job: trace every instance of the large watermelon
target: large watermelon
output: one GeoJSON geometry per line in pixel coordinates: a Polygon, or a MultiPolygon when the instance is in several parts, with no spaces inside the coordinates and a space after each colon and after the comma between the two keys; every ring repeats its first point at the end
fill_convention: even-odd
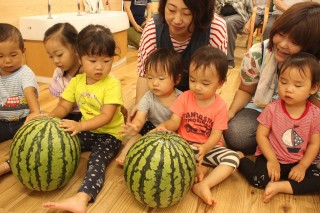
{"type": "Polygon", "coordinates": [[[13,174],[18,177],[21,183],[30,189],[38,191],[50,191],[61,187],[68,183],[76,170],[79,163],[81,150],[79,140],[77,136],[70,136],[70,133],[64,131],[59,126],[60,119],[57,118],[41,117],[30,121],[21,127],[15,135],[10,150],[10,163],[13,174]]]}
{"type": "Polygon", "coordinates": [[[147,134],[138,140],[129,150],[124,163],[124,175],[126,183],[137,200],[146,205],[152,207],[157,207],[162,208],[170,206],[178,202],[189,190],[194,182],[196,162],[193,151],[185,140],[176,133],[161,131],[151,133],[147,134]]]}

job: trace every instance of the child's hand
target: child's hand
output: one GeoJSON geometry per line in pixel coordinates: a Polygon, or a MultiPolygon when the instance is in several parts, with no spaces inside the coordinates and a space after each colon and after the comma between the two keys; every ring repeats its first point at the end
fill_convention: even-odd
{"type": "Polygon", "coordinates": [[[137,105],[135,105],[128,114],[127,117],[126,123],[127,121],[127,123],[131,123],[137,113],[138,109],[137,111],[137,105]]]}
{"type": "Polygon", "coordinates": [[[163,126],[159,125],[154,129],[149,132],[160,131],[168,131],[167,128],[166,128],[163,126]]]}
{"type": "Polygon", "coordinates": [[[301,182],[304,179],[306,170],[307,170],[307,168],[300,164],[298,164],[292,168],[288,176],[288,178],[297,182],[301,182]]]}
{"type": "Polygon", "coordinates": [[[206,150],[204,146],[202,145],[204,144],[198,144],[194,143],[191,145],[197,147],[198,151],[199,151],[197,155],[198,155],[197,162],[198,160],[198,165],[202,165],[203,159],[208,150],[206,150]]]}
{"type": "Polygon", "coordinates": [[[122,136],[123,137],[130,136],[134,136],[138,134],[139,133],[139,129],[138,125],[132,123],[128,123],[123,125],[122,124],[122,128],[119,132],[122,136]]]}
{"type": "Polygon", "coordinates": [[[81,132],[82,127],[81,122],[77,122],[73,120],[70,120],[65,119],[61,120],[59,127],[64,128],[64,131],[68,132],[72,132],[71,136],[75,136],[77,133],[81,132]]]}
{"type": "Polygon", "coordinates": [[[271,181],[278,181],[280,178],[280,165],[278,161],[268,161],[267,163],[267,167],[269,178],[270,176],[271,181]]]}
{"type": "Polygon", "coordinates": [[[27,123],[29,121],[38,117],[41,117],[42,115],[43,114],[33,112],[29,114],[26,118],[25,122],[23,123],[27,123]]]}

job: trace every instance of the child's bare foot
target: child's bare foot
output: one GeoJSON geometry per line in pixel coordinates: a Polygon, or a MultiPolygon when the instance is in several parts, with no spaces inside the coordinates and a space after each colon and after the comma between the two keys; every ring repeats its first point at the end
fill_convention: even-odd
{"type": "Polygon", "coordinates": [[[1,176],[11,171],[11,168],[9,164],[8,159],[7,160],[1,163],[0,164],[0,176],[1,176]]]}
{"type": "Polygon", "coordinates": [[[216,205],[216,202],[212,196],[210,189],[211,188],[204,183],[205,182],[201,182],[193,185],[192,190],[196,195],[202,199],[205,203],[209,205],[214,206],[216,205]]]}
{"type": "Polygon", "coordinates": [[[116,159],[116,161],[119,165],[123,166],[125,161],[125,159],[129,149],[130,149],[131,146],[129,146],[126,144],[121,151],[119,155],[116,159]]]}
{"type": "Polygon", "coordinates": [[[43,204],[43,207],[53,209],[62,210],[71,212],[76,213],[85,213],[87,208],[88,203],[91,199],[91,197],[87,194],[83,192],[80,192],[75,195],[66,199],[56,202],[48,202],[43,204]]]}
{"type": "Polygon", "coordinates": [[[243,153],[240,151],[235,152],[237,153],[240,159],[244,157],[245,157],[243,153]]]}
{"type": "Polygon", "coordinates": [[[270,201],[272,197],[273,197],[277,194],[279,193],[279,188],[277,187],[277,183],[279,182],[269,182],[266,187],[264,192],[263,201],[263,202],[267,202],[266,203],[270,201]]]}
{"type": "Polygon", "coordinates": [[[196,175],[195,182],[197,183],[201,182],[204,178],[208,171],[208,168],[205,166],[201,165],[197,165],[196,168],[196,175]]]}

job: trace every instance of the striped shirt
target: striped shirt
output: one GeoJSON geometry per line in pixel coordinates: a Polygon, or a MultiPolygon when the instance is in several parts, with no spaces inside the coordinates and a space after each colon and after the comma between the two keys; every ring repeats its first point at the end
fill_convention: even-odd
{"type": "MultiPolygon", "coordinates": [[[[304,113],[298,119],[293,119],[287,111],[282,100],[278,100],[269,104],[261,113],[258,118],[258,122],[270,130],[268,138],[271,146],[278,160],[282,164],[290,164],[298,162],[302,159],[306,151],[312,135],[320,133],[320,109],[314,105],[308,102],[304,113]]],[[[261,155],[262,153],[258,145],[255,155],[261,155]]]]}
{"type": "MultiPolygon", "coordinates": [[[[137,63],[139,77],[145,77],[145,62],[150,54],[157,49],[156,40],[156,29],[154,20],[150,19],[143,31],[140,43],[138,54],[138,65],[137,63]]],[[[218,48],[227,54],[227,42],[228,38],[227,33],[226,22],[222,18],[215,14],[214,18],[211,24],[209,46],[212,46],[218,48]]],[[[186,49],[190,41],[191,37],[186,40],[181,42],[176,40],[171,36],[171,40],[175,51],[179,52],[179,53],[186,49]]]]}
{"type": "Polygon", "coordinates": [[[35,75],[31,69],[27,65],[23,65],[20,69],[8,76],[0,76],[0,120],[11,121],[16,121],[26,117],[30,112],[28,104],[26,98],[24,94],[24,89],[30,87],[34,87],[38,92],[38,86],[36,80],[35,75]]]}

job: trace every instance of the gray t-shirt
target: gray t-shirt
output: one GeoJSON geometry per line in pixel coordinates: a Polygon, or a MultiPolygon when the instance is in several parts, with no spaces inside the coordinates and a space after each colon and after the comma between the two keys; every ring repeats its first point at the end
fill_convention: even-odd
{"type": "MultiPolygon", "coordinates": [[[[142,98],[139,103],[138,107],[138,111],[148,112],[147,113],[147,120],[151,122],[153,125],[157,126],[161,123],[171,118],[172,113],[169,107],[163,105],[159,100],[152,92],[148,91],[142,98]]],[[[182,93],[179,89],[175,89],[176,96],[178,96],[182,93]]]]}

